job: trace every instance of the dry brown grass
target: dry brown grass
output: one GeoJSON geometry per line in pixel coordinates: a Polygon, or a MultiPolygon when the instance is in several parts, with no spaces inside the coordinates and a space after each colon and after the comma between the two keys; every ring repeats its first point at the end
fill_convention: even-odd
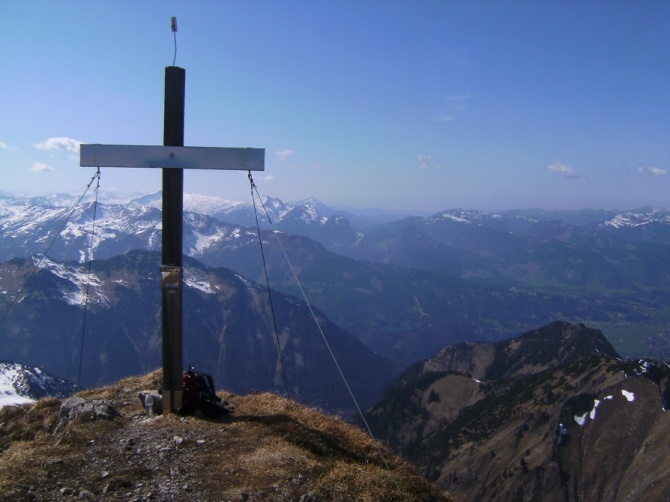
{"type": "Polygon", "coordinates": [[[110,421],[79,420],[69,424],[61,433],[53,433],[60,406],[60,400],[46,399],[32,405],[0,409],[0,500],[61,500],[66,496],[103,500],[248,500],[297,501],[304,495],[313,494],[318,501],[350,501],[451,500],[421,477],[404,462],[360,430],[343,421],[274,394],[265,393],[242,396],[219,394],[236,407],[235,415],[216,421],[170,415],[147,419],[136,395],[139,390],[156,388],[161,380],[160,370],[146,375],[124,379],[113,385],[79,393],[81,398],[110,400],[123,416],[110,421]]]}

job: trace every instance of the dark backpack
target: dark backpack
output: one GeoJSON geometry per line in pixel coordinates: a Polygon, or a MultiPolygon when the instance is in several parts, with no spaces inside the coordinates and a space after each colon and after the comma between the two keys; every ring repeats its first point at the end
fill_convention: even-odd
{"type": "Polygon", "coordinates": [[[212,376],[208,374],[198,372],[191,365],[185,373],[184,371],[182,380],[183,384],[184,400],[197,398],[210,401],[221,402],[221,399],[216,394],[214,383],[212,376]]]}
{"type": "Polygon", "coordinates": [[[217,418],[234,412],[234,408],[217,396],[215,390],[213,379],[211,375],[197,372],[194,367],[190,366],[183,374],[182,380],[183,384],[183,400],[182,405],[178,410],[181,415],[195,415],[198,410],[207,418],[217,418]]]}

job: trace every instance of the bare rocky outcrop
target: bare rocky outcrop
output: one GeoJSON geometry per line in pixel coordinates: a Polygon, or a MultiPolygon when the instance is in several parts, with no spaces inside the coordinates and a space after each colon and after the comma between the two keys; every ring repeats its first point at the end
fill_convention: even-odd
{"type": "Polygon", "coordinates": [[[113,403],[107,400],[93,399],[95,400],[87,400],[77,396],[73,396],[65,400],[61,405],[57,421],[54,429],[54,433],[58,433],[63,431],[70,422],[77,421],[111,420],[121,416],[113,403]]]}

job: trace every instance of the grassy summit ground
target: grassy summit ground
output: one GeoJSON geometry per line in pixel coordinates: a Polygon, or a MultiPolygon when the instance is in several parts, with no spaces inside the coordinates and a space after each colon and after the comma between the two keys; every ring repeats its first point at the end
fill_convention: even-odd
{"type": "Polygon", "coordinates": [[[448,495],[440,492],[420,476],[405,462],[360,430],[339,419],[270,393],[239,396],[219,394],[236,407],[235,414],[216,421],[170,415],[146,418],[136,392],[157,388],[161,378],[160,370],[143,376],[127,378],[111,386],[82,392],[77,395],[87,400],[107,400],[121,413],[116,419],[104,420],[83,416],[55,432],[62,400],[47,398],[34,404],[0,409],[0,500],[62,500],[68,497],[95,500],[216,500],[225,501],[262,500],[285,501],[333,501],[452,500],[448,495]]]}

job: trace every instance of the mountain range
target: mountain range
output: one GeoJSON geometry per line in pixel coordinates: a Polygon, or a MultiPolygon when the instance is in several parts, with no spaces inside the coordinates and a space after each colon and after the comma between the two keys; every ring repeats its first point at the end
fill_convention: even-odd
{"type": "MultiPolygon", "coordinates": [[[[242,284],[265,284],[266,274],[273,292],[286,300],[279,304],[278,316],[294,312],[289,305],[304,305],[302,292],[337,331],[350,334],[366,351],[387,362],[372,386],[378,392],[394,374],[450,345],[466,341],[500,341],[556,320],[587,323],[602,330],[623,356],[670,357],[670,275],[668,233],[670,218],[668,211],[652,207],[635,211],[509,211],[498,213],[454,209],[427,216],[402,217],[389,213],[346,216],[312,199],[294,205],[264,197],[262,208],[253,204],[185,194],[184,253],[198,260],[192,263],[194,276],[213,277],[224,274],[242,291],[242,284]],[[255,223],[259,214],[262,255],[255,223]]],[[[131,366],[136,373],[158,366],[157,258],[148,258],[135,250],[156,252],[160,245],[160,193],[98,203],[94,219],[92,200],[76,205],[74,196],[56,195],[29,198],[1,194],[0,199],[0,260],[4,261],[0,284],[0,305],[7,310],[38,262],[41,268],[25,289],[43,303],[22,299],[11,309],[19,311],[10,331],[2,325],[2,336],[13,339],[0,356],[29,364],[42,364],[50,350],[41,348],[42,338],[63,337],[70,350],[45,369],[76,381],[79,372],[85,385],[109,383],[131,366]],[[115,354],[124,361],[123,367],[95,363],[90,373],[84,363],[80,372],[75,356],[82,318],[82,306],[85,266],[91,256],[95,280],[88,284],[93,295],[100,295],[90,308],[89,325],[104,317],[106,355],[115,354]],[[112,284],[96,275],[97,269],[107,270],[112,284]],[[117,344],[110,333],[119,328],[123,336],[117,344]],[[130,281],[118,270],[135,269],[130,281]],[[116,308],[127,308],[127,313],[113,313],[116,308]]],[[[249,385],[242,377],[221,373],[219,358],[213,359],[228,321],[220,315],[222,299],[208,291],[207,279],[186,284],[194,293],[186,306],[187,331],[196,327],[208,341],[206,364],[221,382],[230,382],[234,391],[249,385]]],[[[249,332],[273,333],[258,299],[249,317],[266,319],[262,328],[251,327],[249,332]]],[[[279,388],[277,368],[258,378],[264,388],[279,388]]],[[[294,330],[307,330],[309,323],[285,320],[294,330]]],[[[277,355],[276,342],[264,353],[277,355]]],[[[351,370],[359,377],[359,366],[354,363],[351,370]]],[[[307,401],[320,399],[312,393],[307,401]]],[[[374,401],[371,393],[363,400],[374,401]]]]}
{"type": "MultiPolygon", "coordinates": [[[[356,375],[349,385],[362,406],[370,406],[394,374],[391,363],[367,349],[359,340],[298,299],[276,292],[271,295],[275,310],[274,323],[267,290],[227,269],[206,267],[187,257],[185,261],[184,318],[184,362],[214,376],[215,382],[233,392],[244,393],[255,390],[274,390],[309,404],[346,415],[354,411],[351,397],[330,352],[334,354],[344,375],[356,375]]],[[[125,255],[91,262],[90,274],[85,264],[38,259],[15,258],[0,265],[0,291],[16,290],[31,275],[29,284],[4,320],[2,332],[2,354],[4,358],[37,366],[87,387],[116,381],[124,376],[146,372],[161,365],[160,256],[157,252],[133,251],[125,255]]],[[[5,293],[0,298],[0,308],[7,312],[9,299],[5,293]]]]}
{"type": "MultiPolygon", "coordinates": [[[[598,325],[623,355],[669,357],[665,339],[668,332],[670,279],[670,213],[665,209],[645,208],[635,211],[571,211],[521,210],[496,213],[454,209],[427,216],[402,217],[386,212],[357,216],[331,209],[312,199],[293,204],[265,197],[262,206],[211,197],[185,194],[184,253],[211,267],[226,267],[253,281],[266,282],[255,221],[258,213],[270,287],[284,293],[301,296],[294,274],[299,278],[310,301],[320,308],[331,320],[359,338],[374,351],[394,361],[400,368],[430,356],[445,345],[468,340],[501,340],[557,319],[598,325]],[[630,330],[631,325],[643,327],[644,336],[630,330]],[[265,209],[273,224],[269,227],[265,209]]],[[[51,259],[62,261],[112,258],[136,249],[156,251],[160,248],[160,193],[99,203],[94,222],[91,200],[74,207],[75,197],[62,195],[28,198],[6,195],[0,198],[0,261],[46,252],[51,259]]]]}

